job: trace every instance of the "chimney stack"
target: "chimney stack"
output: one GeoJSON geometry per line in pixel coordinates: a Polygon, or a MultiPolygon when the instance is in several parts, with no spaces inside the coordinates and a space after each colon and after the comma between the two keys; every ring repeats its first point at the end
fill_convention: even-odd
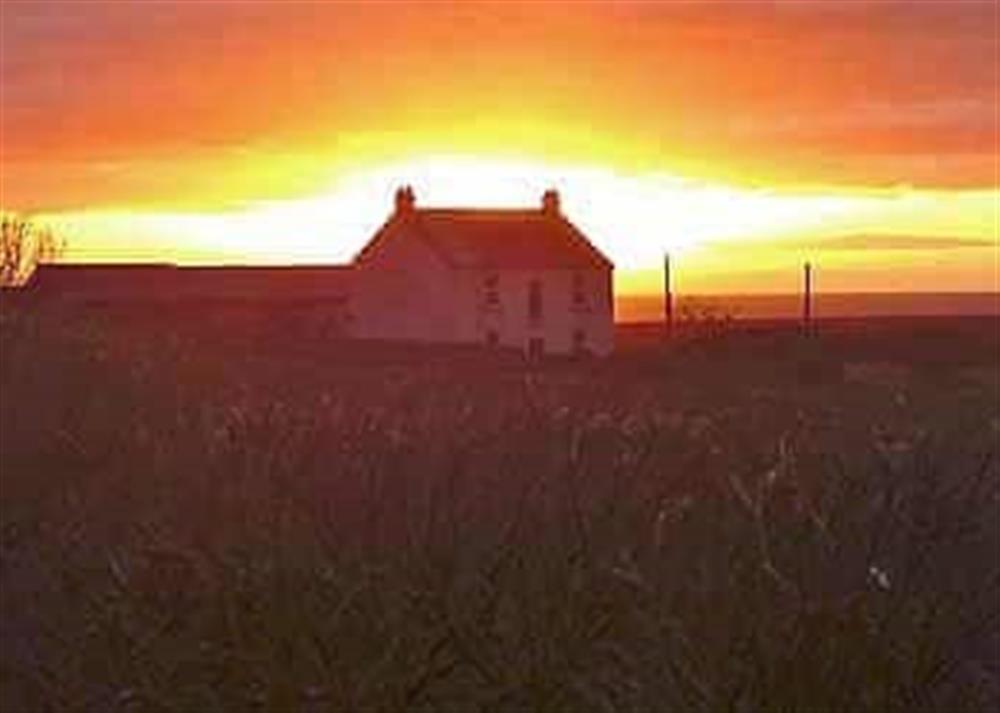
{"type": "Polygon", "coordinates": [[[544,192],[542,199],[542,212],[546,215],[555,216],[560,214],[560,199],[558,191],[554,189],[549,189],[544,192]]]}
{"type": "Polygon", "coordinates": [[[398,188],[395,194],[395,210],[397,214],[403,214],[412,211],[415,206],[415,196],[411,186],[407,185],[398,188]]]}

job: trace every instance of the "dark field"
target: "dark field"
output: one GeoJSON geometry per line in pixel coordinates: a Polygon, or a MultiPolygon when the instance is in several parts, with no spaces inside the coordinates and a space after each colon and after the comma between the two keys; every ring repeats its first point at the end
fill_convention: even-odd
{"type": "Polygon", "coordinates": [[[339,342],[321,338],[309,324],[213,314],[35,315],[7,306],[0,314],[0,569],[0,705],[4,711],[399,710],[988,711],[1000,701],[1000,501],[997,319],[829,321],[810,339],[781,324],[688,326],[665,348],[654,327],[623,327],[614,359],[525,365],[517,355],[339,342]]]}

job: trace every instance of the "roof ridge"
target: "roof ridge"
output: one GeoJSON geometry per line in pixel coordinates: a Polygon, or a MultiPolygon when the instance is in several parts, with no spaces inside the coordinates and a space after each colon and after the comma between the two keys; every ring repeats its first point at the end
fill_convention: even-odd
{"type": "Polygon", "coordinates": [[[544,214],[540,209],[532,207],[499,206],[495,207],[466,207],[458,206],[454,207],[446,206],[435,206],[431,207],[422,207],[413,209],[415,214],[436,213],[490,214],[493,213],[504,213],[524,215],[532,215],[543,216],[544,214]]]}
{"type": "Polygon", "coordinates": [[[156,268],[169,269],[178,267],[175,263],[165,262],[135,262],[125,261],[91,262],[87,261],[81,262],[45,262],[39,263],[36,269],[49,269],[53,268],[66,269],[78,269],[82,268],[93,269],[132,268],[156,268]]]}

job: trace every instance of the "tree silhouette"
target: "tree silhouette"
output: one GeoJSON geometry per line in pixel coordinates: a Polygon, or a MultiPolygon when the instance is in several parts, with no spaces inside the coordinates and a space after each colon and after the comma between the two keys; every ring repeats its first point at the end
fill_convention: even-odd
{"type": "Polygon", "coordinates": [[[48,228],[39,226],[27,218],[10,213],[5,213],[0,218],[0,286],[6,287],[20,285],[29,277],[38,264],[55,259],[62,253],[64,246],[61,240],[48,228]]]}

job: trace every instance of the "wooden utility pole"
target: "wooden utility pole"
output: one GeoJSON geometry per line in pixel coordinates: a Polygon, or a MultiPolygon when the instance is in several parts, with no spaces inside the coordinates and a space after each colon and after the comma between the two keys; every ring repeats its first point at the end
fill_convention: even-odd
{"type": "Polygon", "coordinates": [[[673,302],[671,282],[671,269],[669,253],[665,253],[664,258],[664,323],[666,335],[671,337],[673,330],[673,302]]]}
{"type": "Polygon", "coordinates": [[[804,265],[804,280],[803,303],[803,328],[807,333],[811,331],[812,325],[812,267],[811,263],[807,261],[804,265]]]}

